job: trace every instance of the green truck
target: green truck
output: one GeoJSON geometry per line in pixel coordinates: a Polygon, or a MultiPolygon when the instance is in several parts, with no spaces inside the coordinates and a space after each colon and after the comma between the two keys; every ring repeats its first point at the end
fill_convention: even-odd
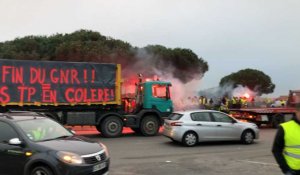
{"type": "Polygon", "coordinates": [[[141,75],[135,84],[135,95],[130,98],[122,98],[122,88],[121,64],[112,64],[81,62],[34,61],[24,60],[0,59],[0,112],[15,111],[32,111],[39,112],[65,125],[75,126],[76,125],[93,125],[105,137],[116,137],[121,136],[123,127],[129,127],[136,132],[146,136],[153,136],[157,134],[164,120],[173,110],[173,104],[170,95],[171,83],[162,81],[142,81],[141,75]]]}

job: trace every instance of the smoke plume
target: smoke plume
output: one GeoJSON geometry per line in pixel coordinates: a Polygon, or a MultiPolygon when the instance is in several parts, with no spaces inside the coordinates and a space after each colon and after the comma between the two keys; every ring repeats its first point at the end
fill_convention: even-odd
{"type": "Polygon", "coordinates": [[[189,108],[194,105],[190,99],[191,98],[197,96],[200,88],[200,81],[204,74],[190,75],[185,76],[191,76],[191,80],[187,82],[183,81],[175,75],[182,74],[186,74],[189,72],[183,72],[174,67],[173,64],[166,64],[165,62],[161,61],[160,56],[150,53],[143,49],[139,49],[136,55],[137,61],[127,66],[123,71],[123,83],[126,87],[122,93],[134,93],[134,85],[137,81],[138,83],[137,74],[142,73],[144,78],[149,78],[158,77],[159,80],[163,81],[167,81],[172,83],[171,92],[171,97],[174,104],[175,110],[183,110],[189,108]]]}
{"type": "Polygon", "coordinates": [[[251,90],[247,87],[246,86],[238,85],[235,88],[233,84],[229,83],[228,84],[221,86],[204,90],[200,91],[199,94],[208,98],[218,99],[223,97],[226,96],[229,98],[236,97],[245,97],[245,95],[249,95],[249,98],[255,98],[257,95],[257,93],[251,90]]]}

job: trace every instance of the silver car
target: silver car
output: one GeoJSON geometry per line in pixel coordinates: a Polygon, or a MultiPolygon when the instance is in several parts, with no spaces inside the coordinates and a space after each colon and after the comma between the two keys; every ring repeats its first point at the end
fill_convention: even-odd
{"type": "Polygon", "coordinates": [[[187,146],[195,146],[198,142],[211,141],[218,141],[239,140],[246,144],[251,144],[254,140],[259,138],[259,130],[256,124],[243,122],[239,121],[232,117],[222,112],[211,110],[195,110],[191,111],[173,112],[165,121],[163,129],[163,135],[169,138],[175,142],[181,142],[187,146]]]}

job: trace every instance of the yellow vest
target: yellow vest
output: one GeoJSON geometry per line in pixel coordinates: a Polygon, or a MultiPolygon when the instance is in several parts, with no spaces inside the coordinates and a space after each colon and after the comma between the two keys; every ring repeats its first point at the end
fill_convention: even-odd
{"type": "Polygon", "coordinates": [[[34,141],[39,141],[43,139],[45,137],[46,133],[45,129],[40,130],[36,129],[38,130],[34,130],[32,131],[33,135],[34,139],[33,137],[34,141]]]}
{"type": "Polygon", "coordinates": [[[236,104],[236,99],[234,98],[232,98],[232,104],[236,104]]]}
{"type": "Polygon", "coordinates": [[[199,102],[200,106],[202,103],[202,99],[200,97],[199,102]]]}
{"type": "Polygon", "coordinates": [[[284,130],[284,139],[285,143],[284,150],[283,155],[284,153],[284,157],[289,167],[294,170],[300,170],[300,129],[300,125],[293,120],[290,121],[282,124],[281,125],[284,130]]]}

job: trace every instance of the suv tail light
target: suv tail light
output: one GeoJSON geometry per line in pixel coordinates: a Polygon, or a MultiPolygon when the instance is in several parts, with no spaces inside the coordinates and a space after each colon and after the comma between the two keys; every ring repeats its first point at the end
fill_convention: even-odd
{"type": "Polygon", "coordinates": [[[172,122],[171,121],[170,126],[182,126],[182,123],[184,122],[172,122]]]}

